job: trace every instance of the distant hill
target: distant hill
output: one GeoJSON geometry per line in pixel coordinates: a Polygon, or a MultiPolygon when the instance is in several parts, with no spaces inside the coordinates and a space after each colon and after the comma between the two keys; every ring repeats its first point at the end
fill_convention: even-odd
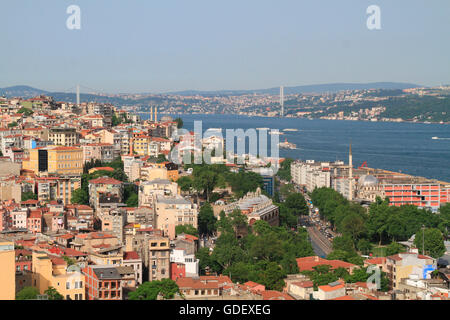
{"type": "MultiPolygon", "coordinates": [[[[390,90],[422,87],[416,84],[391,82],[375,82],[373,83],[337,83],[327,84],[309,85],[289,87],[284,87],[284,93],[287,94],[320,93],[324,93],[328,92],[332,93],[347,90],[381,89],[388,89],[390,90]]],[[[202,91],[188,90],[168,93],[168,94],[181,95],[233,95],[250,94],[254,93],[275,95],[279,94],[279,87],[275,88],[250,90],[230,90],[208,91],[202,91]]]]}
{"type": "Polygon", "coordinates": [[[5,88],[0,88],[0,96],[15,97],[20,97],[29,98],[37,96],[43,94],[48,94],[49,92],[44,90],[38,89],[28,86],[23,85],[19,85],[17,86],[13,86],[5,88]]]}
{"type": "MultiPolygon", "coordinates": [[[[417,84],[389,82],[376,82],[374,83],[340,83],[328,84],[310,85],[290,87],[285,87],[284,91],[286,95],[291,94],[336,92],[346,90],[381,89],[385,89],[394,90],[419,87],[417,84]]],[[[0,96],[31,98],[42,94],[52,96],[58,101],[64,101],[75,102],[76,97],[74,93],[52,92],[23,85],[18,85],[5,88],[0,88],[0,96]]],[[[274,88],[251,90],[229,90],[207,91],[200,91],[190,90],[166,93],[160,95],[191,95],[218,96],[250,94],[256,93],[259,94],[268,94],[275,95],[279,94],[279,87],[274,88]]],[[[93,94],[83,94],[82,92],[81,97],[82,101],[90,101],[102,103],[124,104],[124,105],[136,103],[138,101],[119,96],[111,97],[93,94]]],[[[147,100],[146,97],[141,100],[147,100]]]]}
{"type": "MultiPolygon", "coordinates": [[[[52,92],[40,89],[35,88],[28,86],[20,85],[18,86],[13,86],[5,88],[0,88],[0,96],[5,96],[9,98],[14,97],[30,98],[35,97],[41,95],[46,95],[51,96],[57,101],[76,102],[76,93],[60,92],[52,92]]],[[[131,100],[127,99],[123,99],[119,97],[110,97],[101,95],[91,94],[87,94],[81,93],[80,97],[82,101],[86,101],[102,103],[108,103],[120,105],[121,104],[130,104],[131,100]]]]}

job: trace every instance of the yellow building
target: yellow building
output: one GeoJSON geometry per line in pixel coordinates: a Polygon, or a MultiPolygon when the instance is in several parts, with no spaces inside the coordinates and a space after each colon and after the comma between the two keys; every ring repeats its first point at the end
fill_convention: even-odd
{"type": "Polygon", "coordinates": [[[398,289],[401,280],[412,277],[412,276],[418,279],[430,278],[430,271],[436,270],[436,260],[431,257],[420,254],[417,252],[409,252],[405,253],[401,253],[386,257],[386,261],[385,263],[390,287],[395,290],[398,289]]]}
{"type": "Polygon", "coordinates": [[[141,135],[134,137],[132,142],[133,144],[133,150],[136,154],[145,156],[148,155],[148,145],[150,141],[150,137],[146,135],[141,135]]]}
{"type": "Polygon", "coordinates": [[[39,251],[34,251],[32,255],[32,284],[42,295],[51,286],[55,288],[64,298],[66,300],[85,300],[85,289],[84,276],[81,272],[80,268],[76,265],[68,266],[66,262],[61,258],[50,258],[45,252],[39,251]]]}
{"type": "Polygon", "coordinates": [[[15,300],[15,258],[14,243],[12,242],[0,239],[0,300],[15,300]]]}
{"type": "Polygon", "coordinates": [[[81,148],[73,147],[55,146],[57,147],[52,147],[38,148],[30,150],[30,159],[23,161],[23,169],[31,170],[37,174],[40,172],[47,172],[52,174],[69,175],[81,175],[83,171],[83,151],[81,148]]]}
{"type": "Polygon", "coordinates": [[[72,146],[78,144],[79,140],[79,135],[75,128],[65,127],[55,127],[50,129],[48,137],[51,142],[52,140],[55,145],[66,146],[72,146]]]}

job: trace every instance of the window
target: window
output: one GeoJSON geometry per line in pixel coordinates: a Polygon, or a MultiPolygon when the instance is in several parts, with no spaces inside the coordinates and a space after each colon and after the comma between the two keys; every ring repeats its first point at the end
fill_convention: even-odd
{"type": "Polygon", "coordinates": [[[70,289],[70,282],[66,282],[66,289],[70,289]]]}

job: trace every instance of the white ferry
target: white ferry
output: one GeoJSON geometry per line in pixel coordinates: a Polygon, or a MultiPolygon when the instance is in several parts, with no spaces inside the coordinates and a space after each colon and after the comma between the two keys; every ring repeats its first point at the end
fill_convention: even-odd
{"type": "Polygon", "coordinates": [[[296,149],[296,145],[293,143],[288,142],[286,138],[285,141],[278,144],[278,145],[280,148],[291,149],[296,149]]]}

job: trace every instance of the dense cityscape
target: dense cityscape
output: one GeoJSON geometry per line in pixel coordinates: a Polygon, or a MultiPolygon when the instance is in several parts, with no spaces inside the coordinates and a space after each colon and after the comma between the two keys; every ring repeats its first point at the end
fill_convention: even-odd
{"type": "Polygon", "coordinates": [[[385,318],[398,312],[400,317],[417,316],[422,311],[445,315],[450,289],[450,45],[449,0],[305,1],[288,0],[166,1],[25,0],[0,2],[0,299],[3,319],[10,313],[24,317],[80,315],[99,318],[162,316],[166,319],[276,319],[374,315],[385,318]]]}
{"type": "MultiPolygon", "coordinates": [[[[227,161],[223,151],[226,141],[219,134],[200,138],[202,152],[209,151],[210,159],[192,164],[178,163],[171,152],[177,148],[180,157],[191,157],[196,153],[195,132],[182,133],[183,119],[166,115],[171,111],[178,115],[179,110],[154,106],[147,107],[148,120],[142,120],[139,111],[103,103],[83,102],[56,101],[52,96],[41,95],[33,98],[3,97],[0,101],[0,284],[0,299],[35,300],[392,300],[448,300],[450,270],[449,265],[450,183],[361,165],[354,167],[350,141],[347,161],[324,162],[247,154],[231,154],[233,162],[227,161]]],[[[289,102],[300,97],[276,97],[268,95],[258,98],[240,97],[241,105],[270,103],[277,112],[289,113],[289,102]]],[[[345,92],[330,96],[311,96],[309,101],[357,101],[369,95],[370,91],[358,94],[345,92]]],[[[374,120],[387,109],[381,105],[360,113],[354,120],[374,120]]],[[[226,109],[225,99],[230,99],[229,105],[236,105],[237,97],[217,98],[216,103],[226,109]]],[[[345,117],[345,113],[327,115],[332,119],[345,117]]],[[[227,109],[245,115],[244,109],[227,109]]],[[[216,99],[204,97],[207,104],[216,99]]],[[[194,105],[184,110],[193,113],[194,105]]]]}

